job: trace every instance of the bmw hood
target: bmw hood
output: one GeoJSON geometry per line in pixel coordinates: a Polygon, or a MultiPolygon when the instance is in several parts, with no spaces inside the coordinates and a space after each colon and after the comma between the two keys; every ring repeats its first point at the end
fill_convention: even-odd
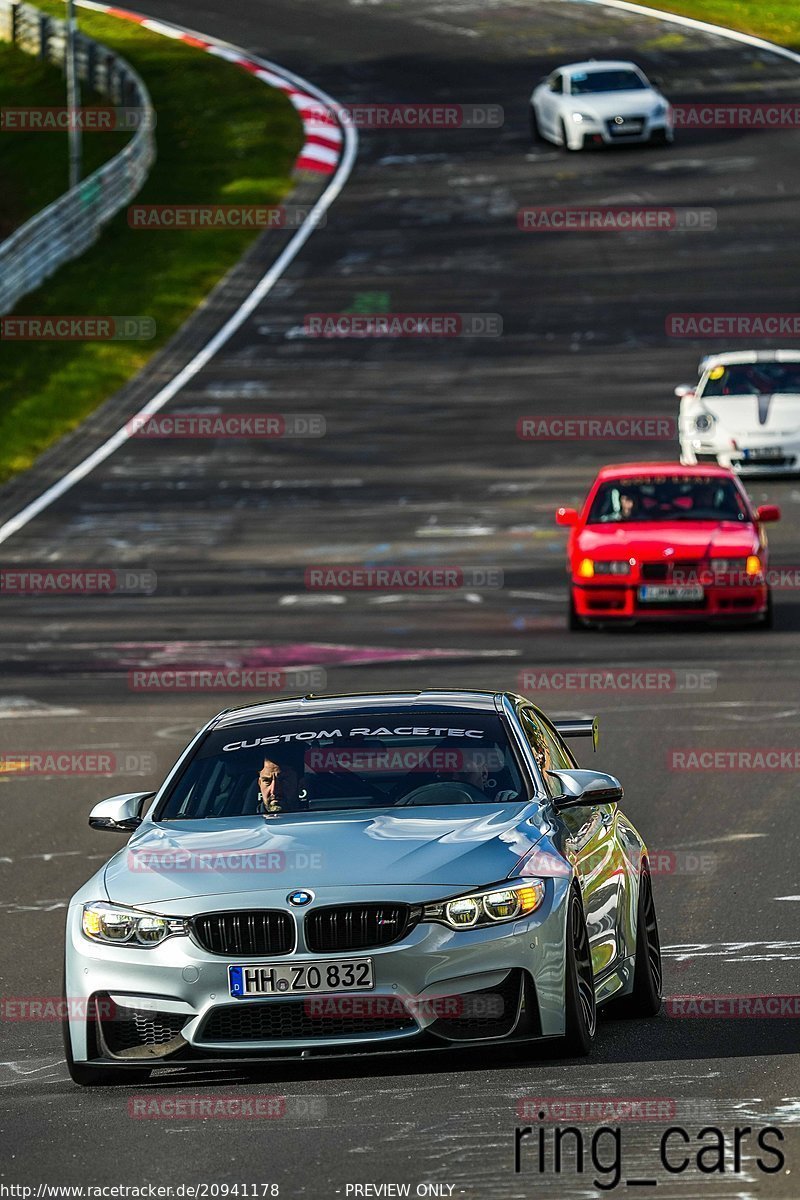
{"type": "Polygon", "coordinates": [[[789,393],[776,394],[710,397],[701,400],[702,409],[712,415],[718,423],[718,429],[722,428],[733,437],[761,437],[766,434],[777,436],[798,436],[800,432],[800,395],[789,393]]]}
{"type": "Polygon", "coordinates": [[[130,842],[108,862],[103,880],[111,902],[146,907],[159,903],[213,895],[287,891],[297,887],[328,888],[421,885],[433,888],[470,887],[506,879],[542,836],[538,824],[528,820],[537,810],[534,804],[516,804],[489,809],[482,806],[456,805],[375,814],[332,812],[316,817],[255,817],[144,824],[130,842]]]}
{"type": "Polygon", "coordinates": [[[609,558],[635,556],[639,562],[663,561],[665,557],[677,560],[701,560],[712,556],[732,558],[757,553],[759,547],[758,536],[753,526],[727,522],[721,523],[700,521],[691,522],[686,523],[601,526],[589,526],[581,532],[578,543],[580,553],[592,556],[600,554],[609,558]]]}

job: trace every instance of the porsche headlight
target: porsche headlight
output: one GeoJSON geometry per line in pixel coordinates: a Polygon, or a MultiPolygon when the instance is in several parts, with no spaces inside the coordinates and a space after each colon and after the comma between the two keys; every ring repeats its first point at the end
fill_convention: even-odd
{"type": "Polygon", "coordinates": [[[514,881],[448,900],[423,906],[422,920],[442,923],[454,929],[483,927],[524,917],[539,908],[544,900],[545,884],[543,880],[534,878],[521,881],[514,881]]]}
{"type": "Polygon", "coordinates": [[[84,935],[89,939],[107,944],[125,944],[137,947],[145,947],[159,944],[169,936],[187,934],[188,930],[184,919],[159,916],[121,907],[105,902],[96,902],[84,905],[82,915],[82,927],[84,935]]]}
{"type": "Polygon", "coordinates": [[[699,432],[703,433],[711,431],[715,423],[715,419],[710,413],[702,412],[697,415],[694,420],[695,429],[699,432]]]}

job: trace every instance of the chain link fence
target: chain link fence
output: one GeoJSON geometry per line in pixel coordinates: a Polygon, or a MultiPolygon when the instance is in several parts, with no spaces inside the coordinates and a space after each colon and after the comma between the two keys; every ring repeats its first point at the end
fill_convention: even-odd
{"type": "MultiPolygon", "coordinates": [[[[156,157],[155,114],[147,89],[139,75],[114,52],[78,32],[76,39],[77,70],[80,80],[117,106],[140,110],[135,133],[122,151],[22,226],[0,244],[0,314],[9,313],[23,295],[38,288],[62,264],[81,255],[99,237],[104,225],[139,192],[156,157]]],[[[25,53],[62,67],[66,64],[67,22],[46,15],[32,5],[11,0],[0,0],[0,40],[13,42],[25,53]]]]}

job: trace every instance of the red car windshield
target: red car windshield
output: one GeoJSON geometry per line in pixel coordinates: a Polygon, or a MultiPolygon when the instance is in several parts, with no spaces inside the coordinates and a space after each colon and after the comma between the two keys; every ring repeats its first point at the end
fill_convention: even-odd
{"type": "Polygon", "coordinates": [[[671,475],[621,478],[602,484],[595,495],[586,524],[664,522],[680,520],[693,521],[731,521],[746,523],[752,521],[742,497],[734,482],[723,477],[671,475]]]}

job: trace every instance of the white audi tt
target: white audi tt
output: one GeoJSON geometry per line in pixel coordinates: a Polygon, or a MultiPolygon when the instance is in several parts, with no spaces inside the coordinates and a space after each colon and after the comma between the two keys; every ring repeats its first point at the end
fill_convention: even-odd
{"type": "Polygon", "coordinates": [[[681,399],[679,420],[681,460],[684,464],[713,463],[732,468],[743,474],[800,473],[800,350],[754,351],[750,350],[707,356],[700,362],[700,379],[697,385],[676,387],[675,392],[681,399]]]}
{"type": "Polygon", "coordinates": [[[590,61],[560,66],[535,87],[530,98],[531,135],[535,141],[544,139],[575,152],[589,145],[595,146],[651,142],[671,144],[675,135],[669,103],[634,62],[626,61],[590,61]]]}

